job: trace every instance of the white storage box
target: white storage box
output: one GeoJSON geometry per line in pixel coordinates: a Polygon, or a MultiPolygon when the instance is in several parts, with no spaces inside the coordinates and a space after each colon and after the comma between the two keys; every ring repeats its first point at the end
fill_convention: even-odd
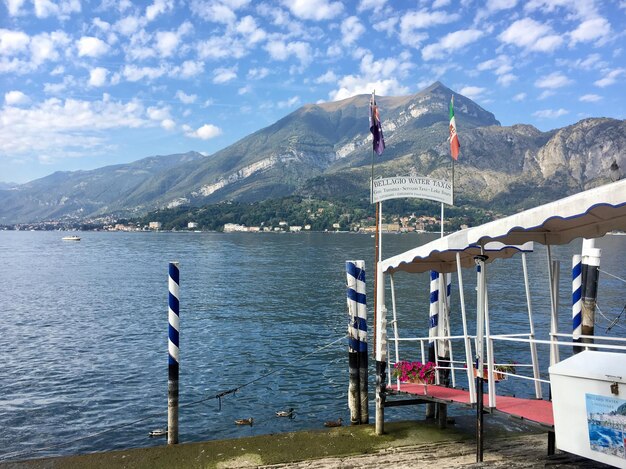
{"type": "Polygon", "coordinates": [[[549,367],[555,427],[556,445],[561,450],[618,467],[626,468],[626,353],[584,351],[549,367]]]}

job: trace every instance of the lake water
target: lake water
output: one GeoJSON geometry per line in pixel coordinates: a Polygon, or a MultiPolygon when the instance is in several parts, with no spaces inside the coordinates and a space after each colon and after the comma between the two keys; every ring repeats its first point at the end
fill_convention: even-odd
{"type": "MultiPolygon", "coordinates": [[[[0,232],[0,294],[3,306],[0,333],[3,366],[0,375],[0,459],[15,459],[165,444],[165,439],[148,439],[148,431],[167,426],[167,271],[170,259],[180,261],[181,345],[180,398],[180,442],[188,442],[321,427],[324,421],[340,417],[349,422],[347,403],[347,324],[345,292],[345,260],[364,259],[366,264],[371,329],[373,239],[367,235],[337,234],[102,233],[85,231],[80,242],[62,242],[60,232],[0,232]],[[213,396],[261,377],[257,382],[219,400],[213,396]],[[274,411],[295,407],[296,419],[275,418],[274,411]],[[254,417],[254,426],[237,427],[234,419],[254,417]]],[[[527,314],[519,260],[495,262],[489,266],[492,332],[502,332],[527,323],[527,314]]],[[[427,334],[428,275],[397,274],[399,321],[405,336],[427,334]]],[[[537,326],[544,339],[550,312],[545,281],[545,248],[539,245],[529,261],[537,326]]],[[[580,252],[580,242],[555,249],[555,257],[562,260],[561,330],[568,331],[571,319],[569,277],[572,252],[580,252]]],[[[609,236],[597,242],[605,253],[601,268],[624,278],[626,236],[609,236]]],[[[623,283],[601,274],[599,306],[611,318],[624,307],[623,283]]],[[[384,235],[384,258],[433,239],[436,235],[384,235]]],[[[424,414],[414,408],[387,409],[388,419],[413,418],[424,414]]],[[[453,287],[453,329],[460,331],[458,294],[453,287]]],[[[613,328],[612,333],[624,335],[624,321],[613,328]]],[[[470,269],[464,279],[467,286],[476,280],[470,269]]],[[[516,359],[518,351],[512,348],[507,359],[516,359]]],[[[369,415],[374,416],[372,396],[369,415]]],[[[370,391],[374,380],[370,370],[370,391]]]]}

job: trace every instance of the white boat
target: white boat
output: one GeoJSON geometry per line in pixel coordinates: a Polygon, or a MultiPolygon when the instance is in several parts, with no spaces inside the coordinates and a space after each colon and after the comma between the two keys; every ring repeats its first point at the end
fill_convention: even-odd
{"type": "MultiPolygon", "coordinates": [[[[560,264],[552,255],[551,246],[568,244],[578,238],[594,239],[613,231],[626,231],[626,179],[581,193],[476,227],[462,230],[382,261],[378,264],[377,283],[383,286],[377,290],[375,336],[376,368],[379,372],[376,408],[376,433],[384,433],[384,407],[394,405],[403,405],[401,399],[385,403],[388,396],[415,395],[423,402],[463,405],[477,408],[477,429],[482,429],[483,412],[500,412],[539,426],[549,432],[548,451],[558,449],[624,468],[624,442],[606,448],[596,441],[598,415],[605,411],[607,421],[626,429],[626,337],[573,335],[571,309],[566,313],[569,317],[567,333],[559,327],[559,283],[560,264]],[[438,316],[435,320],[431,303],[430,322],[436,333],[425,337],[416,337],[402,330],[398,310],[416,311],[414,307],[397,308],[393,276],[429,271],[439,273],[431,276],[441,294],[434,311],[438,316]],[[517,287],[508,281],[506,294],[511,295],[519,289],[525,296],[518,308],[528,313],[528,328],[522,331],[508,329],[506,334],[494,334],[493,317],[507,324],[507,317],[500,314],[499,304],[489,304],[487,268],[494,259],[522,258],[523,285],[517,287]],[[421,358],[422,364],[430,360],[424,350],[433,349],[437,369],[449,374],[449,382],[442,382],[442,373],[436,373],[433,385],[402,383],[384,372],[396,363],[421,358]],[[526,259],[533,241],[547,246],[546,285],[542,294],[550,298],[547,311],[534,312],[526,259]],[[519,371],[502,373],[511,381],[531,383],[535,395],[513,397],[499,394],[496,373],[499,366],[512,366],[506,355],[513,348],[524,346],[528,361],[516,365],[519,371]],[[446,282],[442,279],[451,274],[458,276],[459,304],[455,309],[445,300],[446,282]],[[463,334],[454,336],[437,324],[449,322],[452,309],[460,312],[463,334]],[[471,321],[465,305],[465,296],[476,298],[475,322],[471,321]],[[386,277],[390,281],[392,318],[388,318],[384,287],[386,277]],[[541,313],[550,330],[535,330],[532,317],[541,313]],[[475,269],[475,282],[464,289],[463,270],[475,269]],[[549,358],[549,368],[538,359],[538,348],[549,358]],[[487,392],[483,397],[483,380],[487,380],[487,392]],[[481,373],[474,379],[474,369],[485,371],[481,373]],[[551,396],[547,399],[544,392],[548,386],[551,396]],[[574,348],[585,351],[572,355],[574,348]],[[391,326],[387,341],[387,323],[391,326]]],[[[478,443],[477,455],[482,462],[482,443],[478,443]]],[[[482,431],[477,431],[477,441],[482,442],[482,431]]]]}
{"type": "Polygon", "coordinates": [[[76,235],[68,235],[70,236],[65,236],[61,239],[64,241],[80,241],[81,239],[82,238],[76,235]]]}

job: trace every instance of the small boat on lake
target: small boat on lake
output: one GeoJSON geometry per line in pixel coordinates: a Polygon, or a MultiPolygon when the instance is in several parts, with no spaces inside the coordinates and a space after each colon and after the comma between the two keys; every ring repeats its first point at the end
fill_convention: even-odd
{"type": "Polygon", "coordinates": [[[71,235],[69,236],[65,236],[61,239],[64,241],[80,241],[81,239],[81,237],[75,235],[71,235]]]}

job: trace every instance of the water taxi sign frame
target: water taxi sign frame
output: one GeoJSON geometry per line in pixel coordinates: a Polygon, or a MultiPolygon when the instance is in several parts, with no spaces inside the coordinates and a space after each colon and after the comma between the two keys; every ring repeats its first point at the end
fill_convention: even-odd
{"type": "Polygon", "coordinates": [[[395,177],[381,178],[374,179],[372,186],[372,203],[376,203],[391,199],[404,198],[412,198],[425,199],[448,204],[453,206],[453,187],[451,182],[425,177],[418,177],[408,176],[406,177],[399,176],[395,177]]]}

